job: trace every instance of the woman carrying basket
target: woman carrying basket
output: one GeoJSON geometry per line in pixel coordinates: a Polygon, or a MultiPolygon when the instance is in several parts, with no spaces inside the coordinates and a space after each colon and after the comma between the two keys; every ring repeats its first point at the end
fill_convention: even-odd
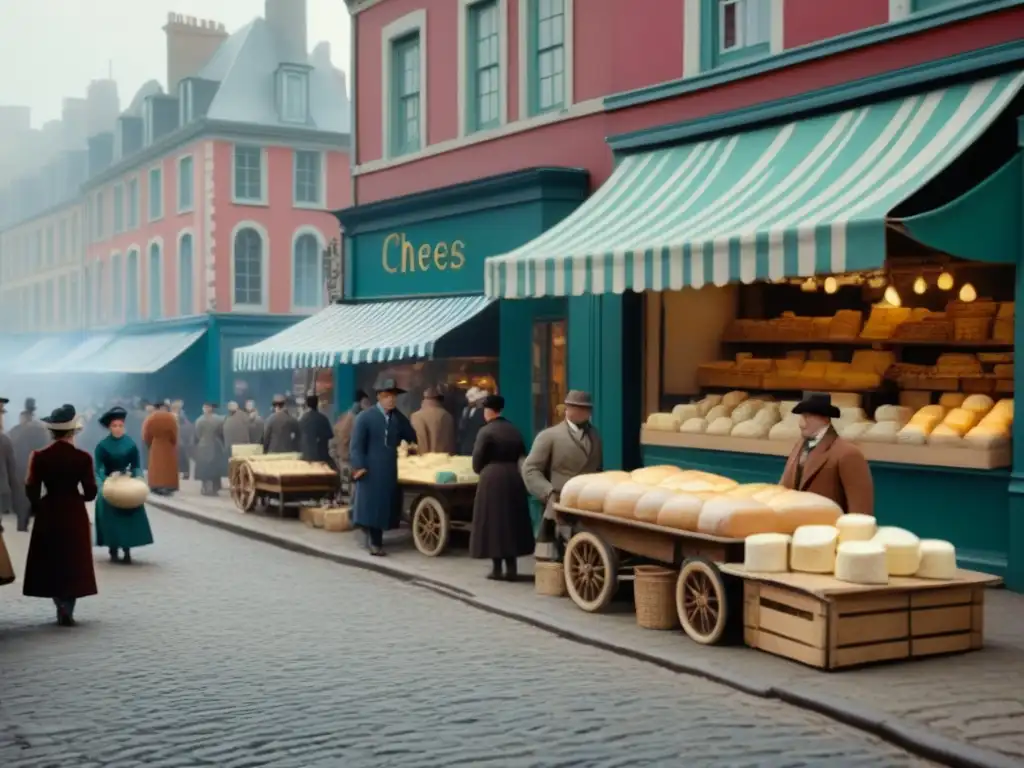
{"type": "MultiPolygon", "coordinates": [[[[128,412],[122,407],[114,407],[99,418],[99,423],[109,431],[109,435],[98,444],[95,450],[95,466],[98,484],[102,491],[96,501],[95,512],[96,546],[108,548],[111,562],[131,563],[131,549],[153,544],[153,536],[142,498],[118,499],[116,494],[103,486],[106,480],[118,474],[137,479],[142,477],[141,461],[138,447],[132,438],[125,434],[125,420],[128,412]]],[[[134,496],[129,491],[124,496],[134,496]]]]}

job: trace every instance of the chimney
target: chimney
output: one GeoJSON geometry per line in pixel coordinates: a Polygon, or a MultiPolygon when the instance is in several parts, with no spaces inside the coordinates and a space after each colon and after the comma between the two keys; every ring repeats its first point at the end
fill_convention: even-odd
{"type": "Polygon", "coordinates": [[[265,19],[277,42],[281,59],[283,63],[307,64],[307,0],[265,0],[265,19]]]}
{"type": "Polygon", "coordinates": [[[176,95],[179,83],[184,78],[196,76],[209,61],[228,35],[223,23],[207,20],[172,12],[168,14],[168,19],[164,29],[167,36],[167,94],[176,95]]]}

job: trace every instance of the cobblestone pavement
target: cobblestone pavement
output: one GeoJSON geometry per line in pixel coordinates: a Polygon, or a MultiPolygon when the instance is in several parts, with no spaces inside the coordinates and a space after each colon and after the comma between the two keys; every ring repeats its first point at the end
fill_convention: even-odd
{"type": "MultiPolygon", "coordinates": [[[[111,565],[96,551],[101,595],[80,602],[77,629],[55,627],[46,601],[23,599],[17,586],[0,589],[0,763],[4,768],[170,766],[310,768],[374,766],[686,766],[923,765],[895,748],[821,716],[570,642],[392,579],[274,548],[153,510],[156,546],[139,551],[133,567],[111,565]]],[[[28,538],[9,529],[5,537],[20,572],[28,538]]]]}
{"type": "MultiPolygon", "coordinates": [[[[481,579],[484,566],[465,557],[465,548],[456,542],[447,556],[426,559],[414,550],[406,532],[389,534],[391,555],[386,566],[410,577],[444,584],[485,604],[572,635],[595,639],[613,646],[633,650],[673,665],[696,668],[754,689],[782,688],[830,709],[839,705],[888,724],[915,730],[923,739],[941,738],[1002,756],[1005,764],[1024,765],[1024,597],[1004,590],[988,590],[986,609],[986,647],[979,652],[828,674],[742,647],[700,647],[676,632],[655,632],[638,629],[628,602],[609,614],[593,615],[580,612],[569,600],[537,597],[529,583],[514,585],[496,584],[481,579]]],[[[237,513],[226,493],[215,499],[203,498],[190,484],[171,502],[205,519],[326,555],[363,559],[373,566],[381,562],[360,552],[354,535],[311,530],[294,521],[237,513]]],[[[520,573],[532,574],[532,557],[520,560],[520,573]]]]}

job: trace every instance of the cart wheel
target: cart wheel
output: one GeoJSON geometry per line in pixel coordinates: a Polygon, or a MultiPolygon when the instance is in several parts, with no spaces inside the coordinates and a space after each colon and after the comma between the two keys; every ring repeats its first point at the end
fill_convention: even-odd
{"type": "Polygon", "coordinates": [[[568,592],[573,601],[583,610],[589,612],[598,612],[606,608],[616,593],[618,581],[618,565],[616,553],[598,536],[588,531],[581,531],[572,536],[566,548],[564,558],[564,573],[568,592]]]}
{"type": "Polygon", "coordinates": [[[251,512],[256,507],[257,497],[255,478],[252,468],[247,462],[238,467],[235,482],[231,484],[231,496],[237,507],[244,512],[251,512]]]}
{"type": "Polygon", "coordinates": [[[682,627],[691,639],[703,645],[714,645],[720,643],[726,630],[728,615],[728,603],[725,584],[716,566],[709,561],[699,558],[691,558],[684,561],[676,586],[676,607],[682,627]]]}
{"type": "Polygon", "coordinates": [[[424,555],[431,557],[436,557],[443,553],[447,546],[450,534],[450,518],[448,513],[437,499],[431,496],[424,496],[417,502],[412,515],[412,530],[414,543],[418,551],[424,555]]]}

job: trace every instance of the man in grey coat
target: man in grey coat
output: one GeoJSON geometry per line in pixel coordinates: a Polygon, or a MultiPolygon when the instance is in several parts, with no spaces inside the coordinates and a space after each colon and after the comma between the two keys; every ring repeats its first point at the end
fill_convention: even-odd
{"type": "Polygon", "coordinates": [[[246,404],[246,412],[249,418],[249,444],[262,444],[264,429],[264,421],[260,416],[255,400],[249,400],[246,404]]]}
{"type": "Polygon", "coordinates": [[[19,498],[18,489],[19,479],[15,459],[15,454],[13,444],[10,438],[3,430],[3,414],[7,413],[5,407],[9,400],[0,396],[0,516],[9,513],[18,514],[18,530],[27,530],[27,511],[23,514],[19,508],[19,498]]]}
{"type": "Polygon", "coordinates": [[[284,396],[276,395],[273,400],[273,414],[266,420],[263,439],[264,453],[291,453],[300,451],[300,433],[298,420],[287,409],[287,401],[284,396]]]}
{"type": "Polygon", "coordinates": [[[593,404],[590,394],[579,390],[570,390],[565,399],[565,420],[539,433],[522,467],[523,478],[529,492],[544,505],[544,515],[537,541],[536,555],[538,559],[558,559],[558,549],[555,542],[556,524],[555,512],[553,508],[565,483],[574,476],[600,471],[604,459],[600,435],[591,422],[593,404]]]}
{"type": "Polygon", "coordinates": [[[244,445],[249,443],[250,420],[248,414],[241,411],[237,402],[228,402],[228,415],[224,423],[224,436],[225,448],[228,456],[232,456],[232,447],[236,445],[244,445]]]}
{"type": "Polygon", "coordinates": [[[224,445],[223,418],[215,414],[216,403],[207,402],[203,407],[203,415],[196,421],[194,434],[195,446],[195,477],[201,481],[203,495],[217,495],[221,488],[222,480],[227,471],[227,459],[224,445]]]}

